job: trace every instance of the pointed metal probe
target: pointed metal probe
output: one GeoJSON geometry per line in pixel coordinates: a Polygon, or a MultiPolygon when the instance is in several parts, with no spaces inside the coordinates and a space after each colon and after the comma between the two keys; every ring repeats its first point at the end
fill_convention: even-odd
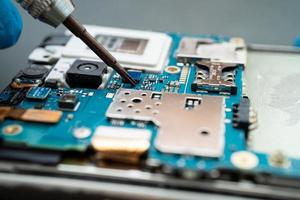
{"type": "Polygon", "coordinates": [[[67,17],[63,23],[74,35],[82,40],[94,53],[102,59],[104,63],[111,67],[127,82],[134,86],[136,82],[117,61],[97,40],[86,30],[84,26],[79,23],[72,15],[71,15],[67,17]]]}
{"type": "Polygon", "coordinates": [[[108,51],[87,31],[84,26],[75,19],[71,14],[75,9],[72,0],[15,0],[31,15],[35,18],[54,27],[56,27],[62,23],[77,37],[81,39],[94,53],[102,59],[104,63],[111,67],[127,82],[134,86],[136,82],[127,72],[108,51]]]}

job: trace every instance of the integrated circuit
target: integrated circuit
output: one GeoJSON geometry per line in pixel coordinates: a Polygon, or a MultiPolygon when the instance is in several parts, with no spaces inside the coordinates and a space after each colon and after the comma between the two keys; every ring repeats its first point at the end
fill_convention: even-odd
{"type": "Polygon", "coordinates": [[[130,76],[137,82],[140,82],[142,74],[142,72],[138,70],[129,70],[127,71],[130,76]]]}
{"type": "Polygon", "coordinates": [[[45,87],[34,87],[30,88],[26,95],[26,98],[33,100],[45,100],[48,96],[51,91],[51,88],[45,87]]]}
{"type": "Polygon", "coordinates": [[[62,95],[58,101],[58,107],[63,110],[73,111],[76,110],[79,105],[79,101],[76,95],[74,94],[65,94],[63,95],[62,95]]]}

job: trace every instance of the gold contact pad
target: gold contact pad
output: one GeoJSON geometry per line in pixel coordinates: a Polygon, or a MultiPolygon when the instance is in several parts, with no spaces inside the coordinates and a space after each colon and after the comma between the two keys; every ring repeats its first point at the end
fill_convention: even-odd
{"type": "Polygon", "coordinates": [[[48,123],[57,123],[60,119],[62,115],[62,113],[61,111],[43,110],[33,109],[29,109],[24,112],[24,113],[20,118],[20,120],[33,122],[48,123]]]}
{"type": "Polygon", "coordinates": [[[9,118],[19,120],[32,122],[47,123],[57,123],[60,119],[62,116],[62,112],[60,111],[47,110],[35,109],[26,109],[7,107],[0,107],[0,122],[4,120],[5,118],[9,118]]]}
{"type": "Polygon", "coordinates": [[[97,129],[92,139],[92,146],[94,150],[98,152],[102,160],[109,160],[133,164],[139,162],[141,156],[149,149],[150,143],[150,137],[151,133],[147,130],[139,129],[131,129],[116,127],[107,127],[101,126],[97,128],[97,129]]]}
{"type": "Polygon", "coordinates": [[[106,152],[114,154],[135,154],[139,155],[145,152],[149,147],[149,142],[145,141],[133,141],[129,139],[123,139],[119,138],[117,139],[101,137],[96,137],[92,142],[94,149],[101,152],[106,152]]]}

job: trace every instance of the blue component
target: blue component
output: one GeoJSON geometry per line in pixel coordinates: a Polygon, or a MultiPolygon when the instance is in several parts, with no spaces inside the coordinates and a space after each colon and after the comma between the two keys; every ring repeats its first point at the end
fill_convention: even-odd
{"type": "Polygon", "coordinates": [[[9,91],[4,91],[0,93],[0,102],[5,102],[9,100],[11,96],[11,92],[9,91]]]}
{"type": "Polygon", "coordinates": [[[142,76],[142,72],[138,70],[129,70],[127,71],[130,76],[137,82],[140,82],[142,76]]]}
{"type": "Polygon", "coordinates": [[[26,98],[34,100],[45,100],[48,96],[51,91],[51,88],[43,87],[35,87],[31,88],[28,92],[27,91],[26,98]]]}

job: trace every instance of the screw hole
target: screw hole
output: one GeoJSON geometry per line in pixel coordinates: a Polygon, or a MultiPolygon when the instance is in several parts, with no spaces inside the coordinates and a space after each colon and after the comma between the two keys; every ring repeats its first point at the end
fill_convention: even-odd
{"type": "Polygon", "coordinates": [[[145,109],[150,110],[151,108],[151,106],[150,105],[146,105],[145,108],[145,109]]]}
{"type": "Polygon", "coordinates": [[[161,105],[161,102],[156,102],[155,105],[157,106],[161,105]]]}
{"type": "Polygon", "coordinates": [[[141,103],[142,101],[142,99],[140,98],[133,98],[131,101],[134,103],[141,103]]]}
{"type": "Polygon", "coordinates": [[[205,130],[203,130],[200,132],[202,136],[203,134],[204,136],[209,135],[209,131],[205,130]]]}
{"type": "Polygon", "coordinates": [[[159,112],[158,110],[154,110],[152,113],[154,114],[152,115],[156,115],[160,113],[159,112]]]}
{"type": "Polygon", "coordinates": [[[142,112],[138,109],[137,108],[134,112],[138,114],[138,113],[142,112]]]}

